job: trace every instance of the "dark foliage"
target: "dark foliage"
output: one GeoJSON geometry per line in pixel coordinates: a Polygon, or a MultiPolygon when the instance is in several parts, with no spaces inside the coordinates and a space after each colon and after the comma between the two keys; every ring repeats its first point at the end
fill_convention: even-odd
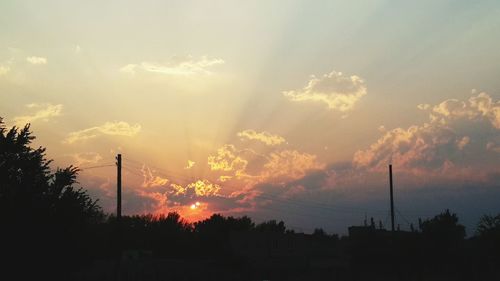
{"type": "Polygon", "coordinates": [[[6,260],[10,262],[6,268],[14,269],[20,265],[24,267],[29,265],[41,272],[63,272],[71,267],[80,263],[91,256],[89,234],[94,226],[102,220],[103,215],[99,207],[82,188],[75,187],[78,170],[76,167],[59,168],[53,173],[50,168],[51,160],[46,159],[45,148],[41,147],[34,149],[29,146],[34,139],[29,129],[29,124],[21,129],[14,127],[7,129],[0,118],[0,217],[2,241],[2,254],[6,260]]]}

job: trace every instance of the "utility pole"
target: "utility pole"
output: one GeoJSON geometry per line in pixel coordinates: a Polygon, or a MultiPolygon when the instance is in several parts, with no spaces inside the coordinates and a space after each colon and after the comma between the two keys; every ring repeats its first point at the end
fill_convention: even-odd
{"type": "Polygon", "coordinates": [[[121,190],[122,192],[121,183],[121,177],[122,161],[121,154],[117,154],[116,160],[118,161],[116,162],[117,168],[117,212],[116,214],[118,223],[121,219],[121,190]]]}
{"type": "Polygon", "coordinates": [[[393,190],[393,183],[392,168],[392,164],[389,164],[389,171],[390,189],[390,198],[391,216],[391,229],[393,233],[395,230],[395,224],[394,217],[395,219],[394,213],[394,209],[393,190]]]}
{"type": "Polygon", "coordinates": [[[117,154],[116,160],[117,170],[117,209],[116,218],[117,222],[116,227],[116,236],[115,236],[117,255],[116,280],[121,280],[121,266],[122,246],[122,242],[121,211],[121,198],[122,184],[121,180],[122,160],[121,154],[117,154]]]}

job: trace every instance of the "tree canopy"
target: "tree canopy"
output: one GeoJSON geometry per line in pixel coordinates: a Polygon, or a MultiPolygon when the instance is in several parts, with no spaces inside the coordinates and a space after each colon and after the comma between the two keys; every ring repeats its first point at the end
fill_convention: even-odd
{"type": "Polygon", "coordinates": [[[73,166],[62,168],[51,169],[52,160],[47,159],[45,147],[32,148],[31,143],[35,139],[28,124],[22,128],[15,127],[7,128],[1,118],[0,120],[0,217],[2,233],[3,255],[8,256],[14,266],[17,262],[21,262],[43,271],[54,271],[63,272],[65,268],[88,254],[89,237],[90,227],[103,218],[103,214],[96,201],[91,198],[83,188],[77,186],[76,178],[79,170],[73,166]],[[19,252],[25,255],[17,260],[11,256],[19,256],[19,252]]]}

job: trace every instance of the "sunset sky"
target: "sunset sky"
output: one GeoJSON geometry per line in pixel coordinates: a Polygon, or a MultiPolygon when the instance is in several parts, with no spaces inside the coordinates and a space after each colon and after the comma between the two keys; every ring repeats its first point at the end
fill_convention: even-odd
{"type": "Polygon", "coordinates": [[[331,232],[345,233],[347,226],[362,223],[366,215],[389,225],[388,179],[387,164],[394,164],[396,221],[405,230],[420,217],[427,217],[448,208],[457,213],[471,235],[480,215],[500,213],[500,1],[376,1],[27,1],[0,1],[0,115],[8,126],[30,124],[37,138],[34,144],[45,146],[55,168],[73,164],[82,168],[79,181],[108,213],[115,210],[116,170],[114,165],[116,153],[123,154],[123,210],[125,214],[162,213],[176,211],[192,222],[216,212],[226,215],[248,215],[256,220],[283,219],[294,230],[309,232],[317,226],[331,232]]]}

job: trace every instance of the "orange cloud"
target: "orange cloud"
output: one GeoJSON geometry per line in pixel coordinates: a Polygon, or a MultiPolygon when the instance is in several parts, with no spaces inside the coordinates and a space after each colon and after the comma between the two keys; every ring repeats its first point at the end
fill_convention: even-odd
{"type": "Polygon", "coordinates": [[[168,179],[164,178],[161,177],[157,175],[153,175],[153,171],[148,167],[145,166],[147,165],[143,165],[141,169],[141,170],[143,177],[143,182],[141,186],[144,188],[155,187],[162,186],[166,185],[169,181],[168,179]]]}
{"type": "Polygon", "coordinates": [[[294,150],[282,150],[284,151],[270,153],[269,160],[264,166],[259,180],[281,180],[279,181],[297,179],[302,177],[310,170],[323,169],[325,165],[317,161],[316,155],[304,153],[294,150]]]}
{"type": "Polygon", "coordinates": [[[265,131],[261,132],[257,132],[254,130],[248,129],[250,130],[245,130],[241,132],[237,133],[237,136],[241,137],[242,140],[246,139],[251,140],[255,140],[260,141],[266,144],[266,145],[273,146],[278,145],[286,141],[285,140],[284,138],[278,135],[272,134],[268,132],[265,131]]]}
{"type": "Polygon", "coordinates": [[[219,192],[221,188],[219,185],[211,183],[207,180],[197,180],[196,182],[190,183],[187,187],[188,189],[192,189],[194,190],[196,195],[199,196],[206,196],[217,195],[219,192]]]}
{"type": "Polygon", "coordinates": [[[237,176],[244,174],[245,168],[247,167],[248,161],[244,159],[237,155],[237,151],[234,145],[227,144],[217,150],[217,155],[208,157],[208,165],[212,171],[217,171],[234,172],[237,176]]]}
{"type": "Polygon", "coordinates": [[[189,160],[187,162],[187,166],[183,169],[191,169],[196,163],[196,162],[189,160]]]}

